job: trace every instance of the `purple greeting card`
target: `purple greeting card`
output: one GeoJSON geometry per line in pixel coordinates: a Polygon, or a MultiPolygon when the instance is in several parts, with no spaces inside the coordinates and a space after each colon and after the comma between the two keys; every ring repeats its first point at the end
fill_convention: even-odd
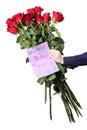
{"type": "Polygon", "coordinates": [[[37,78],[38,79],[42,77],[47,76],[58,71],[59,71],[58,67],[55,61],[50,57],[48,53],[49,49],[48,44],[49,43],[45,42],[43,43],[42,43],[38,45],[33,48],[27,49],[28,57],[29,59],[35,74],[37,78]]]}

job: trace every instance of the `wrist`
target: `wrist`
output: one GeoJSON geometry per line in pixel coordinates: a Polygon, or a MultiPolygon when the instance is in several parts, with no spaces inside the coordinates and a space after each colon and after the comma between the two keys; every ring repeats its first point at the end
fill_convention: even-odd
{"type": "Polygon", "coordinates": [[[62,55],[61,58],[61,64],[64,64],[64,59],[62,55]]]}

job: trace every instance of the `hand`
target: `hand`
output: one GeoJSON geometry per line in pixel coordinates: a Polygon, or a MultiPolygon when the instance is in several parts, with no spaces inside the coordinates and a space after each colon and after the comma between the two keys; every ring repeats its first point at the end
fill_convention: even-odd
{"type": "Polygon", "coordinates": [[[50,49],[49,52],[50,57],[54,59],[57,63],[63,64],[63,57],[61,53],[60,52],[60,51],[52,49],[50,49]]]}

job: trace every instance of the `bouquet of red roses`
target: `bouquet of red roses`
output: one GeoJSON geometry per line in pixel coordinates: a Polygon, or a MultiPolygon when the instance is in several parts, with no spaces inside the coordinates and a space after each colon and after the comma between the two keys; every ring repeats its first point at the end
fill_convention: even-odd
{"type": "MultiPolygon", "coordinates": [[[[13,34],[16,34],[17,38],[16,42],[20,45],[21,49],[24,49],[33,48],[38,45],[46,41],[47,42],[50,49],[54,49],[59,50],[63,55],[64,43],[64,42],[58,30],[54,25],[62,21],[63,21],[64,18],[62,13],[60,12],[53,11],[52,14],[52,15],[48,12],[42,14],[43,10],[44,9],[39,6],[35,6],[37,7],[27,9],[25,14],[24,11],[22,14],[21,12],[14,15],[6,20],[7,27],[7,31],[13,34]]],[[[74,109],[77,115],[77,116],[81,115],[79,108],[81,108],[81,106],[80,104],[71,90],[68,85],[66,81],[65,73],[67,72],[67,67],[64,66],[56,63],[59,69],[59,71],[49,75],[42,77],[38,79],[38,83],[43,84],[44,84],[45,88],[45,102],[46,104],[47,96],[47,89],[49,89],[49,95],[50,113],[50,119],[52,119],[52,94],[51,92],[53,87],[54,94],[60,94],[61,98],[63,102],[70,122],[75,122],[74,115],[73,117],[72,109],[74,109]]],[[[29,58],[26,58],[26,62],[29,62],[29,58]]]]}

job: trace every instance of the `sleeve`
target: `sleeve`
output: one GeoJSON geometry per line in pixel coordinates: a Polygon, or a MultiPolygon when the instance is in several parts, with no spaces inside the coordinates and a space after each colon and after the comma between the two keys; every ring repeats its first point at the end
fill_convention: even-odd
{"type": "Polygon", "coordinates": [[[84,65],[87,65],[87,52],[84,53],[79,55],[78,55],[66,57],[64,57],[64,66],[76,67],[84,65]]]}

